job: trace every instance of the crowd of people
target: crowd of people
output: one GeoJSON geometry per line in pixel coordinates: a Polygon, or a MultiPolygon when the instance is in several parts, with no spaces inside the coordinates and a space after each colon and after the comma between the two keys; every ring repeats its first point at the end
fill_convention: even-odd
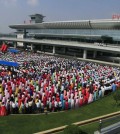
{"type": "Polygon", "coordinates": [[[11,114],[16,114],[20,113],[24,114],[35,113],[41,113],[45,112],[45,110],[50,112],[55,111],[74,109],[78,108],[86,104],[88,104],[103,97],[107,93],[116,91],[120,86],[120,68],[106,65],[101,65],[96,63],[88,62],[81,61],[72,59],[68,59],[40,54],[27,52],[19,52],[18,54],[10,53],[0,54],[0,60],[13,61],[19,63],[19,67],[6,66],[0,65],[0,116],[11,114]]]}

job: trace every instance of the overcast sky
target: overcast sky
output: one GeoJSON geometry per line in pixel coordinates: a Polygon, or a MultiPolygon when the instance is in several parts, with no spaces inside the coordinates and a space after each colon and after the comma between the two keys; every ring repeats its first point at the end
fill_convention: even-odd
{"type": "Polygon", "coordinates": [[[114,14],[120,14],[120,0],[0,0],[0,33],[2,32],[6,33],[11,32],[11,30],[8,26],[11,24],[20,24],[24,22],[24,20],[30,20],[29,15],[37,13],[44,14],[42,15],[46,16],[45,21],[58,21],[67,20],[94,19],[111,19],[113,13],[114,14]]]}

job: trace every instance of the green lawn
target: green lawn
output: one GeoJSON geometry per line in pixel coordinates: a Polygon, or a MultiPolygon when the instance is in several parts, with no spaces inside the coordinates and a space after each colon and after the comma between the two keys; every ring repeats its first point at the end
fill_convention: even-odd
{"type": "MultiPolygon", "coordinates": [[[[48,129],[61,126],[64,125],[68,125],[75,122],[99,116],[117,111],[119,111],[120,109],[120,107],[115,105],[115,101],[113,99],[112,95],[110,95],[100,100],[86,106],[84,106],[81,108],[74,110],[67,111],[59,113],[54,113],[46,115],[13,115],[4,117],[0,117],[0,134],[30,134],[48,129]]],[[[88,126],[84,126],[87,131],[87,128],[89,133],[90,132],[89,130],[90,126],[86,127],[88,126]]]]}

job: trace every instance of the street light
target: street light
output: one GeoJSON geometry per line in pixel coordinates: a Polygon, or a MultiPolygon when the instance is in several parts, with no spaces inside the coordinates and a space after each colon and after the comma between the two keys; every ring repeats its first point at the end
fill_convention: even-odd
{"type": "Polygon", "coordinates": [[[100,118],[99,123],[99,130],[101,134],[102,123],[102,120],[100,118]]]}

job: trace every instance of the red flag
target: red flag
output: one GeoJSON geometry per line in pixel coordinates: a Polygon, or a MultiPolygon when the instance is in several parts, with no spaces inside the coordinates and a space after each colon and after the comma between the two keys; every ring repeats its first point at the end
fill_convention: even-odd
{"type": "Polygon", "coordinates": [[[7,50],[7,45],[4,45],[3,53],[4,52],[8,51],[7,50]]]}
{"type": "Polygon", "coordinates": [[[0,49],[2,52],[3,50],[4,44],[3,43],[0,49]]]}

